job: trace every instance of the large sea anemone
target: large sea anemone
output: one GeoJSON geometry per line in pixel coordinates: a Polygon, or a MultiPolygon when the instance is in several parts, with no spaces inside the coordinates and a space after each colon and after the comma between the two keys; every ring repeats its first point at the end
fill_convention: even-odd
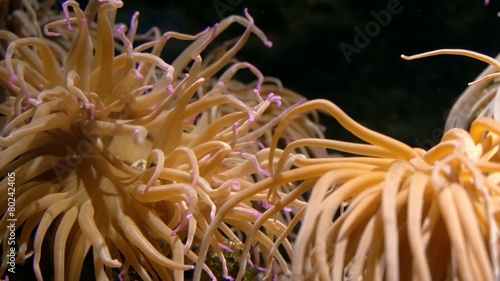
{"type": "MultiPolygon", "coordinates": [[[[309,101],[289,111],[276,130],[269,154],[272,175],[233,197],[222,207],[205,235],[209,238],[219,221],[241,200],[267,190],[275,198],[273,207],[262,214],[252,227],[243,255],[250,251],[249,245],[260,227],[269,218],[280,212],[280,208],[307,194],[308,203],[296,211],[297,215],[277,243],[300,225],[293,249],[291,278],[297,280],[500,280],[500,124],[498,120],[498,98],[488,90],[488,97],[476,97],[469,101],[478,114],[463,113],[471,119],[461,116],[462,124],[471,129],[452,128],[443,137],[439,144],[427,151],[415,148],[369,129],[356,122],[330,101],[322,100],[309,101]],[[293,119],[312,110],[316,110],[332,116],[346,129],[360,139],[360,143],[312,138],[299,139],[291,143],[282,151],[276,149],[281,133],[293,119]],[[320,147],[344,153],[346,157],[308,158],[298,157],[292,152],[299,147],[308,148],[320,147]],[[287,194],[275,194],[275,189],[284,185],[291,189],[287,194]],[[276,153],[281,158],[275,162],[276,153]]],[[[491,64],[499,71],[498,62],[486,56],[463,50],[443,50],[405,58],[412,59],[434,54],[460,54],[478,58],[491,64]]],[[[499,77],[496,73],[481,78],[472,84],[499,77]]],[[[205,241],[201,246],[200,257],[204,257],[209,246],[205,241]]],[[[244,271],[240,270],[237,280],[241,280],[244,271]]],[[[201,273],[201,268],[196,268],[195,277],[201,273]]],[[[239,265],[244,268],[244,260],[239,265]]]]}
{"type": "MultiPolygon", "coordinates": [[[[219,211],[214,221],[214,226],[240,201],[266,190],[273,191],[277,186],[288,185],[293,187],[289,193],[276,197],[273,207],[262,214],[252,227],[243,255],[248,252],[254,235],[266,220],[280,212],[280,206],[286,206],[310,190],[308,203],[296,211],[297,215],[280,239],[291,233],[300,219],[301,225],[293,247],[292,280],[497,280],[500,276],[500,172],[499,150],[500,146],[500,123],[485,116],[473,122],[470,133],[457,127],[447,132],[440,143],[428,151],[413,149],[400,142],[372,131],[355,122],[330,101],[316,100],[303,104],[289,112],[286,120],[312,109],[328,112],[350,131],[366,143],[351,143],[333,140],[303,139],[291,143],[284,151],[272,175],[233,197],[219,211]],[[328,148],[353,155],[339,158],[291,158],[289,152],[299,146],[328,148]]],[[[275,138],[279,137],[280,131],[287,125],[284,121],[277,130],[275,138]]],[[[199,256],[204,257],[208,244],[204,243],[199,256]]],[[[212,225],[205,234],[208,238],[216,228],[212,225]]],[[[270,159],[274,158],[272,145],[270,159]]],[[[239,266],[245,267],[243,260],[239,266]]]]}
{"type": "MultiPolygon", "coordinates": [[[[12,265],[32,261],[37,280],[50,279],[50,274],[40,269],[43,253],[51,253],[54,280],[78,280],[86,256],[93,258],[95,279],[105,280],[119,273],[124,279],[132,269],[144,280],[183,280],[186,271],[198,263],[212,279],[218,275],[229,278],[224,252],[241,251],[246,233],[269,205],[265,192],[238,202],[218,225],[218,232],[208,239],[213,257],[221,263],[221,272],[214,273],[197,255],[198,247],[218,210],[228,199],[268,176],[268,145],[272,139],[271,129],[275,127],[286,112],[304,102],[300,96],[284,88],[274,79],[267,79],[251,64],[233,59],[253,32],[269,47],[271,43],[255,25],[250,15],[230,17],[196,35],[188,35],[175,32],[160,33],[156,28],[144,35],[137,34],[138,12],[133,17],[129,27],[114,22],[116,11],[124,4],[120,1],[91,1],[83,11],[76,1],[63,2],[64,15],[54,15],[44,24],[35,21],[31,28],[40,32],[29,33],[0,30],[0,40],[6,45],[5,57],[0,63],[0,83],[8,98],[0,107],[0,112],[4,115],[0,141],[0,202],[6,202],[8,197],[15,197],[15,211],[1,204],[0,236],[3,253],[10,252],[9,236],[16,230],[15,261],[3,258],[0,270],[2,277],[12,265]],[[241,36],[209,54],[205,51],[215,38],[235,22],[245,28],[241,36]],[[159,57],[169,40],[193,41],[173,62],[167,63],[159,57]],[[234,74],[246,68],[256,75],[257,82],[247,85],[234,80],[234,74]],[[11,216],[16,218],[14,230],[8,231],[11,216]],[[15,185],[15,194],[8,193],[9,185],[15,185]],[[15,183],[8,179],[15,174],[15,183]]],[[[257,233],[255,251],[248,260],[256,269],[275,259],[286,272],[288,263],[281,253],[272,250],[274,237],[280,236],[291,217],[280,215],[269,220],[257,233]]],[[[319,126],[307,117],[291,124],[281,141],[285,144],[296,138],[322,136],[319,126]]],[[[38,4],[24,1],[25,11],[35,11],[38,4]]],[[[325,155],[324,150],[303,150],[304,154],[325,155]]],[[[282,243],[291,257],[291,245],[286,238],[282,243]]],[[[289,204],[302,207],[304,201],[296,200],[289,204]]]]}

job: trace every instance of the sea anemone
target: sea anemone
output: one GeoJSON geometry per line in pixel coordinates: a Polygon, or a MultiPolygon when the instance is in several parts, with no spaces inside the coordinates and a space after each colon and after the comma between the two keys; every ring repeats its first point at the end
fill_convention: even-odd
{"type": "MultiPolygon", "coordinates": [[[[500,280],[500,270],[500,124],[495,113],[498,103],[494,98],[489,109],[471,124],[470,132],[460,128],[452,128],[443,137],[440,143],[428,151],[410,147],[394,139],[371,130],[354,121],[332,102],[324,100],[309,101],[289,111],[276,130],[269,152],[270,177],[258,182],[246,190],[232,197],[222,206],[205,236],[210,237],[219,221],[240,201],[267,190],[274,198],[274,206],[266,211],[254,224],[248,236],[243,256],[249,251],[254,235],[266,220],[280,212],[280,206],[286,206],[301,196],[307,195],[307,204],[295,211],[296,215],[273,249],[272,255],[282,239],[294,231],[301,224],[294,242],[292,264],[292,280],[500,280]],[[282,151],[276,149],[281,133],[293,119],[314,109],[332,116],[345,128],[360,139],[363,143],[358,143],[312,138],[304,138],[292,142],[282,151]],[[311,158],[297,157],[297,147],[320,147],[344,153],[345,157],[311,158]],[[277,194],[275,190],[287,186],[291,191],[277,194]],[[277,153],[280,161],[274,161],[277,153]]],[[[498,66],[494,59],[471,52],[447,50],[442,52],[471,55],[498,66]]],[[[198,255],[203,259],[209,246],[204,241],[198,255]]],[[[242,259],[237,280],[241,280],[245,264],[242,259]]],[[[195,279],[201,272],[201,266],[195,269],[195,279]]],[[[481,80],[495,78],[499,74],[493,74],[481,80]]],[[[404,57],[412,59],[420,56],[404,57]]]]}
{"type": "MultiPolygon", "coordinates": [[[[426,152],[417,148],[413,149],[400,142],[372,131],[355,122],[330,101],[314,100],[299,106],[288,113],[286,120],[313,109],[331,114],[346,128],[368,144],[316,139],[302,139],[291,143],[282,153],[272,175],[233,197],[220,209],[213,223],[217,224],[234,205],[253,194],[285,185],[291,186],[291,191],[280,196],[274,203],[275,208],[268,209],[254,224],[246,242],[249,246],[261,224],[280,211],[278,207],[288,205],[299,196],[310,191],[307,205],[297,211],[296,219],[302,222],[293,248],[292,275],[294,280],[430,280],[497,280],[500,276],[499,241],[500,207],[500,159],[498,153],[500,146],[500,123],[485,116],[474,122],[470,132],[456,128],[447,132],[439,144],[426,152]],[[290,152],[300,146],[328,148],[353,155],[339,158],[292,159],[290,152]]],[[[282,237],[289,235],[298,222],[294,219],[282,237]]],[[[280,133],[286,126],[285,120],[276,130],[274,146],[280,133]]],[[[202,259],[208,245],[203,243],[199,254],[202,259]]],[[[204,235],[210,236],[215,226],[211,226],[204,235]]],[[[272,145],[269,159],[274,157],[272,145]]],[[[247,247],[242,255],[251,249],[247,247]]]]}
{"type": "MultiPolygon", "coordinates": [[[[123,3],[117,0],[90,1],[84,12],[75,0],[63,3],[64,16],[42,26],[44,35],[32,37],[1,30],[0,39],[7,43],[5,59],[0,62],[0,84],[9,97],[0,107],[0,113],[5,115],[0,138],[0,202],[7,202],[9,184],[15,186],[15,210],[1,205],[0,242],[4,254],[9,251],[9,218],[15,217],[15,264],[24,263],[32,256],[35,276],[39,280],[50,277],[41,270],[40,262],[43,252],[51,252],[55,280],[77,280],[82,270],[82,264],[88,254],[93,258],[95,278],[105,280],[118,273],[128,279],[127,272],[133,269],[144,280],[183,280],[186,271],[198,263],[212,279],[216,274],[197,256],[198,246],[221,206],[230,198],[268,176],[268,145],[272,139],[270,132],[288,111],[304,102],[300,96],[284,88],[274,79],[267,79],[251,64],[234,60],[234,56],[254,32],[267,46],[271,44],[247,12],[245,17],[232,16],[194,36],[173,32],[160,33],[156,28],[144,35],[137,35],[138,13],[134,15],[129,28],[122,24],[115,26],[114,15],[123,3]],[[203,60],[202,54],[216,37],[235,22],[246,29],[239,38],[225,45],[226,49],[203,60]],[[194,41],[169,65],[158,56],[171,39],[194,41]],[[235,81],[234,74],[242,69],[248,69],[258,77],[257,82],[247,85],[235,81]],[[55,45],[50,37],[66,37],[55,45]]],[[[211,253],[222,262],[222,276],[229,278],[224,252],[243,248],[243,240],[253,223],[269,205],[265,192],[238,202],[217,225],[218,232],[207,238],[211,253]]],[[[292,217],[280,215],[267,220],[256,235],[255,254],[243,258],[257,268],[276,259],[287,272],[287,262],[280,252],[273,251],[273,236],[279,237],[292,217]]],[[[291,125],[281,139],[282,146],[297,138],[323,136],[317,121],[301,118],[291,125]]],[[[14,261],[4,258],[0,268],[2,277],[14,261]]],[[[323,149],[303,150],[304,154],[327,155],[323,149]]],[[[305,203],[295,199],[290,205],[301,209],[305,203]]],[[[282,243],[291,256],[291,243],[283,238],[282,243]]]]}
{"type": "MultiPolygon", "coordinates": [[[[330,280],[453,280],[497,280],[499,276],[499,244],[500,202],[499,175],[500,166],[498,155],[500,124],[485,117],[474,123],[470,135],[462,129],[453,129],[446,133],[441,142],[426,153],[419,153],[410,158],[390,156],[376,157],[371,153],[362,154],[358,157],[348,157],[338,160],[345,167],[332,169],[319,178],[313,188],[304,218],[304,222],[296,240],[293,268],[295,278],[330,280]],[[311,224],[324,231],[311,232],[311,224]]],[[[398,151],[394,149],[384,151],[382,146],[371,146],[372,151],[378,154],[398,151]]]]}
{"type": "Polygon", "coordinates": [[[445,132],[452,128],[462,128],[468,130],[474,120],[484,116],[490,117],[500,121],[500,101],[499,86],[500,68],[500,54],[495,58],[490,57],[476,52],[460,49],[442,49],[411,56],[402,56],[405,60],[410,60],[438,55],[457,55],[470,57],[480,60],[489,64],[489,65],[473,82],[469,83],[469,87],[462,93],[451,109],[448,115],[445,126],[445,132]]]}

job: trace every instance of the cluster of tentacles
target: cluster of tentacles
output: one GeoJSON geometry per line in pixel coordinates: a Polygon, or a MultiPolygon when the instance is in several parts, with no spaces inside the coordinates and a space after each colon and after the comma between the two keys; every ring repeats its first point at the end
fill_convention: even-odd
{"type": "MultiPolygon", "coordinates": [[[[288,236],[300,222],[300,229],[295,240],[291,266],[292,280],[498,280],[500,273],[500,122],[485,116],[473,122],[470,132],[457,128],[449,130],[438,145],[428,151],[410,147],[400,142],[365,128],[351,119],[333,103],[323,100],[313,100],[293,109],[287,114],[287,121],[312,109],[332,115],[340,124],[366,143],[354,143],[314,138],[306,138],[294,141],[283,151],[273,150],[288,121],[281,122],[276,131],[269,159],[280,158],[271,176],[229,199],[216,216],[213,224],[205,234],[205,239],[214,233],[215,227],[237,203],[265,191],[275,195],[274,206],[263,213],[253,226],[247,239],[251,241],[265,222],[302,195],[310,192],[307,204],[300,208],[285,232],[279,237],[277,244],[288,236]],[[311,158],[293,157],[291,152],[298,147],[322,147],[353,155],[339,158],[311,158]],[[289,193],[276,193],[276,188],[284,185],[292,187],[289,193]]],[[[205,256],[209,244],[204,242],[201,247],[200,257],[205,256]]],[[[251,251],[248,242],[242,256],[251,251]]],[[[241,269],[237,280],[241,280],[243,273],[241,269]]],[[[245,268],[245,262],[241,260],[240,267],[245,268]]],[[[270,257],[278,250],[274,247],[270,257]]]]}
{"type": "MultiPolygon", "coordinates": [[[[214,273],[197,254],[198,246],[219,208],[231,197],[268,176],[268,149],[272,131],[287,111],[304,101],[299,95],[282,88],[278,80],[266,78],[251,64],[233,59],[253,32],[269,47],[269,42],[250,17],[232,16],[196,35],[188,35],[175,32],[137,34],[138,12],[134,16],[129,27],[114,24],[114,14],[124,3],[114,1],[91,1],[84,11],[76,1],[63,2],[63,15],[56,15],[44,25],[34,20],[30,29],[39,31],[29,36],[14,29],[0,30],[0,38],[6,47],[5,57],[0,63],[0,82],[8,97],[0,107],[3,116],[0,148],[1,202],[7,202],[8,174],[15,173],[17,246],[16,264],[32,258],[36,277],[40,280],[45,276],[39,266],[43,251],[52,253],[55,280],[78,280],[86,254],[92,253],[96,279],[112,278],[114,267],[126,278],[128,269],[134,269],[143,280],[181,280],[197,261],[212,278],[217,274],[229,278],[224,252],[239,251],[251,225],[269,205],[265,192],[238,203],[219,225],[217,233],[209,239],[212,255],[222,263],[222,272],[214,273]],[[221,55],[206,55],[208,47],[218,35],[235,23],[246,29],[221,55]],[[168,40],[193,41],[173,62],[167,63],[159,57],[168,40]],[[248,86],[234,80],[234,75],[245,68],[256,74],[257,82],[248,86]]],[[[273,245],[273,237],[282,234],[293,214],[287,214],[269,220],[260,231],[248,260],[255,268],[264,266],[273,245]]],[[[321,136],[319,126],[308,118],[303,118],[288,128],[283,144],[295,138],[321,136]]],[[[1,246],[5,254],[8,250],[7,205],[1,204],[1,246]]],[[[42,6],[22,0],[21,11],[35,18],[42,6]]],[[[276,251],[272,257],[286,268],[287,260],[276,251]]],[[[6,274],[7,260],[2,259],[0,275],[6,274]]],[[[291,243],[283,243],[291,256],[291,243]]],[[[297,199],[293,204],[302,206],[304,202],[297,199]]]]}

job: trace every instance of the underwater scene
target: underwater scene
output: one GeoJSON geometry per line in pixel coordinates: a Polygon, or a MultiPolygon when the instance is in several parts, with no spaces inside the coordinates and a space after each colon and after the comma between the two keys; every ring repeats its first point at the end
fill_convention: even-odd
{"type": "Polygon", "coordinates": [[[452,2],[393,0],[371,2],[323,0],[284,1],[246,0],[177,1],[89,0],[0,0],[0,270],[0,280],[417,280],[500,280],[500,41],[500,2],[475,0],[452,2]]]}

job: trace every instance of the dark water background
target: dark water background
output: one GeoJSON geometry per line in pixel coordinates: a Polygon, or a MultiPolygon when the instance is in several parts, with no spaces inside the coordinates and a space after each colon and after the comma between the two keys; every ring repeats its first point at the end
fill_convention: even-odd
{"type": "MultiPolygon", "coordinates": [[[[258,0],[170,1],[143,0],[139,1],[126,1],[119,19],[127,22],[133,11],[140,10],[140,28],[144,30],[151,25],[159,26],[162,31],[173,30],[188,33],[195,33],[231,14],[243,14],[243,8],[248,8],[256,23],[275,45],[269,50],[255,36],[236,58],[254,63],[264,74],[280,78],[285,86],[294,90],[309,98],[326,98],[336,103],[356,120],[370,128],[399,139],[413,146],[429,147],[432,140],[440,137],[447,112],[456,98],[479,73],[485,68],[487,64],[468,58],[453,56],[440,56],[408,62],[400,58],[401,54],[413,54],[441,48],[461,48],[473,50],[494,57],[500,50],[500,20],[497,16],[500,6],[499,1],[494,1],[487,6],[481,1],[394,1],[340,1],[312,0],[290,1],[283,0],[273,1],[258,0]],[[350,64],[339,46],[342,42],[355,47],[356,27],[365,32],[367,26],[373,32],[368,44],[350,56],[350,64]],[[389,21],[376,24],[373,14],[389,8],[399,11],[389,21]]],[[[351,140],[355,139],[327,117],[323,123],[328,126],[327,137],[351,140]]],[[[172,43],[165,55],[168,62],[184,45],[172,43]]],[[[233,28],[233,34],[240,34],[243,28],[233,28]]]]}

